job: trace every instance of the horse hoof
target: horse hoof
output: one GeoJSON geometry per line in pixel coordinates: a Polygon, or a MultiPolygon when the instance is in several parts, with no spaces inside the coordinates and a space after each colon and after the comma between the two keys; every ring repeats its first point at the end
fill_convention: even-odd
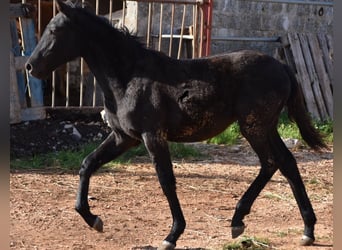
{"type": "Polygon", "coordinates": [[[175,245],[172,243],[164,240],[161,245],[157,250],[173,250],[175,249],[175,245]]]}
{"type": "Polygon", "coordinates": [[[103,232],[103,224],[102,220],[98,217],[97,216],[93,225],[93,227],[96,231],[101,232],[103,232]]]}
{"type": "Polygon", "coordinates": [[[245,226],[233,226],[231,230],[233,240],[235,238],[236,238],[244,232],[245,226]]]}
{"type": "Polygon", "coordinates": [[[314,239],[311,238],[311,237],[304,235],[303,234],[300,244],[302,246],[309,246],[313,244],[314,240],[314,239]]]}

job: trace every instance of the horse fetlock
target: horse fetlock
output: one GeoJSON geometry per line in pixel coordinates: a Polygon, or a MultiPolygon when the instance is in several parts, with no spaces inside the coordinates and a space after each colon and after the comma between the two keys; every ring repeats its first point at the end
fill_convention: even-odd
{"type": "Polygon", "coordinates": [[[157,250],[174,250],[176,246],[176,245],[172,243],[165,240],[164,240],[160,246],[159,246],[157,250]]]}
{"type": "Polygon", "coordinates": [[[231,230],[232,237],[233,239],[238,237],[239,236],[243,233],[245,229],[245,225],[241,226],[233,226],[231,230]]]}
{"type": "Polygon", "coordinates": [[[315,240],[315,239],[305,235],[303,235],[301,240],[300,243],[301,246],[309,246],[313,244],[315,240]]]}
{"type": "Polygon", "coordinates": [[[92,227],[97,231],[99,232],[103,232],[103,223],[101,219],[97,216],[92,227]]]}

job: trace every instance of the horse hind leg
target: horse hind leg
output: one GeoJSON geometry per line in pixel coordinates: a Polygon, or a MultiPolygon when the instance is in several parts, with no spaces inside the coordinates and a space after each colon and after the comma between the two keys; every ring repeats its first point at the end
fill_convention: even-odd
{"type": "MultiPolygon", "coordinates": [[[[245,136],[259,157],[261,164],[261,169],[259,174],[238,203],[232,221],[232,229],[233,237],[236,237],[242,233],[244,228],[243,220],[244,216],[248,214],[254,201],[278,168],[288,181],[296,200],[305,225],[304,234],[302,238],[301,245],[310,245],[315,241],[314,232],[314,226],[316,222],[316,218],[298,169],[296,161],[292,154],[287,148],[278,133],[275,126],[271,129],[262,129],[268,126],[258,126],[259,130],[258,137],[253,133],[245,123],[240,122],[241,133],[245,136]]],[[[253,131],[256,131],[254,126],[253,131]]]]}
{"type": "Polygon", "coordinates": [[[93,228],[99,232],[103,232],[103,223],[101,219],[96,215],[94,215],[90,212],[90,208],[88,202],[88,195],[90,179],[91,175],[104,164],[114,159],[129,148],[135,146],[139,144],[139,142],[135,140],[123,135],[119,135],[118,133],[112,132],[105,140],[102,144],[91,153],[83,160],[79,174],[80,178],[76,201],[75,209],[81,216],[86,222],[89,226],[93,228]]]}
{"type": "Polygon", "coordinates": [[[244,217],[250,213],[250,210],[254,202],[260,193],[268,182],[272,177],[278,168],[275,164],[271,156],[271,146],[267,138],[266,134],[263,136],[256,136],[250,133],[250,131],[244,123],[240,123],[240,129],[242,134],[249,142],[251,146],[258,156],[261,164],[261,168],[258,175],[244,194],[237,204],[232,220],[231,227],[232,238],[236,238],[244,232],[245,226],[243,221],[244,217]]]}
{"type": "Polygon", "coordinates": [[[304,233],[301,240],[300,244],[304,246],[312,245],[315,240],[314,233],[314,227],[317,220],[312,206],[308,196],[295,159],[291,152],[287,148],[283,142],[280,137],[277,137],[279,147],[283,157],[280,158],[279,164],[279,168],[281,172],[285,177],[290,185],[292,191],[297,203],[302,217],[304,222],[304,233]]]}

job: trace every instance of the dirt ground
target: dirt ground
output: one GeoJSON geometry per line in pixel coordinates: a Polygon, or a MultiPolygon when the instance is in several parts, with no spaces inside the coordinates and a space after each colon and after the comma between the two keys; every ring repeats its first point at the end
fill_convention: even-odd
{"type": "MultiPolygon", "coordinates": [[[[100,233],[90,229],[74,209],[75,198],[78,182],[77,172],[66,172],[59,169],[33,170],[11,170],[10,179],[10,249],[112,249],[116,250],[127,249],[156,249],[170,230],[171,218],[166,200],[163,195],[153,168],[146,157],[135,159],[129,164],[99,171],[91,180],[89,196],[89,201],[92,211],[100,216],[104,222],[104,232],[100,233]]],[[[230,224],[236,203],[257,175],[259,168],[258,160],[253,152],[244,141],[240,145],[230,146],[217,146],[200,143],[194,145],[209,156],[204,159],[193,159],[173,162],[177,181],[178,194],[187,222],[187,228],[177,243],[177,249],[222,249],[223,245],[240,240],[232,239],[230,233],[230,224]]],[[[277,172],[256,200],[249,215],[244,220],[247,227],[243,236],[269,239],[271,249],[333,249],[333,148],[319,154],[305,148],[292,150],[295,156],[318,220],[316,226],[316,241],[314,246],[304,248],[298,246],[303,230],[303,222],[287,181],[277,172]]],[[[54,139],[39,139],[39,135],[43,136],[49,131],[59,130],[61,126],[65,126],[65,122],[57,121],[42,122],[40,126],[33,122],[11,126],[11,156],[17,157],[25,154],[25,145],[35,144],[37,151],[45,151],[36,145],[53,144],[54,139]],[[45,129],[38,129],[44,125],[45,129]]],[[[86,134],[93,133],[93,137],[106,132],[100,123],[91,123],[83,124],[68,120],[81,132],[84,141],[89,139],[86,134]]]]}

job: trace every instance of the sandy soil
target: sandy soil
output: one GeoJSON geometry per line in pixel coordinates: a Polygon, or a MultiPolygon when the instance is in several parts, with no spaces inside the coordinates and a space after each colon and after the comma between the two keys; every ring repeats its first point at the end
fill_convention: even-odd
{"type": "MultiPolygon", "coordinates": [[[[91,210],[96,214],[100,215],[104,222],[104,233],[99,233],[89,228],[74,209],[74,205],[78,180],[77,173],[61,171],[58,167],[41,171],[33,170],[11,170],[10,179],[10,249],[128,249],[156,249],[167,234],[170,228],[171,220],[169,209],[158,182],[153,167],[146,158],[140,158],[127,165],[121,165],[111,169],[103,169],[91,178],[90,199],[91,210]]],[[[175,161],[174,167],[178,185],[178,194],[187,222],[187,228],[177,243],[177,249],[221,249],[224,244],[235,242],[230,236],[230,224],[236,203],[258,173],[259,168],[258,159],[248,146],[244,144],[237,146],[216,146],[197,143],[198,147],[209,155],[206,159],[197,160],[175,161]]],[[[333,249],[333,148],[320,154],[304,148],[294,151],[301,173],[318,219],[316,229],[316,241],[314,246],[303,248],[298,245],[302,234],[303,224],[300,214],[287,181],[277,172],[255,202],[249,215],[245,218],[246,228],[244,236],[269,239],[271,249],[333,249]]]]}

